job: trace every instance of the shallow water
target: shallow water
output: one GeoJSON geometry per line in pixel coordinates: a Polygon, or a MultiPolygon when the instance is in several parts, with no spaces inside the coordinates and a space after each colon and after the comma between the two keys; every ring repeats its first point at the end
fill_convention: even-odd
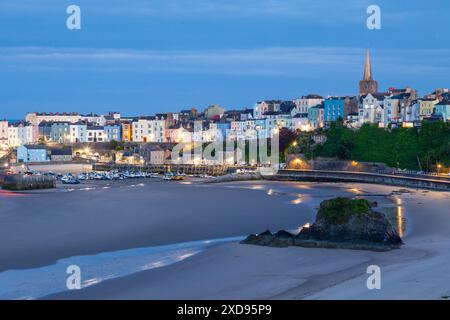
{"type": "Polygon", "coordinates": [[[106,280],[126,276],[138,272],[166,266],[181,261],[215,245],[240,241],[244,237],[233,237],[182,243],[161,246],[141,248],[102,253],[94,255],[78,256],[62,259],[51,265],[39,268],[16,270],[10,270],[0,273],[0,299],[35,299],[67,290],[66,281],[70,275],[66,273],[68,267],[75,265],[81,269],[81,287],[84,288],[106,280]]]}
{"type": "Polygon", "coordinates": [[[280,229],[297,228],[314,221],[315,213],[321,201],[338,196],[366,197],[381,204],[378,210],[387,212],[393,224],[405,230],[403,206],[391,192],[393,188],[371,186],[372,192],[365,191],[366,185],[271,182],[245,182],[211,185],[176,183],[149,182],[143,183],[100,183],[93,185],[83,185],[61,194],[18,195],[6,193],[0,195],[5,200],[0,207],[0,239],[9,246],[0,247],[0,256],[8,257],[12,263],[4,263],[4,272],[0,272],[0,299],[34,299],[66,290],[67,266],[78,265],[81,269],[81,286],[86,287],[108,279],[121,277],[145,270],[166,266],[187,258],[217,244],[238,241],[243,238],[231,236],[262,232],[269,228],[274,232],[280,229]],[[64,243],[64,251],[53,257],[52,252],[61,252],[58,243],[64,243]],[[24,260],[24,264],[13,264],[20,259],[24,260]],[[190,241],[209,238],[215,240],[190,241]],[[33,249],[36,255],[28,257],[33,249]],[[94,252],[103,252],[99,254],[88,254],[94,252]]]}

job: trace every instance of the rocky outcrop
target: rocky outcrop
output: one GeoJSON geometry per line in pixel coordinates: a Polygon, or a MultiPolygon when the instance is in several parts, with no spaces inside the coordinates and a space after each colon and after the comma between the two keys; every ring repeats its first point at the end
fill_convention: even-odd
{"type": "Polygon", "coordinates": [[[256,173],[235,174],[228,174],[211,178],[203,182],[206,183],[223,183],[227,182],[248,181],[261,180],[263,179],[262,174],[254,172],[256,173]]]}
{"type": "Polygon", "coordinates": [[[250,235],[244,240],[240,243],[248,244],[264,246],[277,247],[286,247],[294,245],[295,235],[283,230],[277,232],[277,233],[273,234],[268,230],[264,232],[257,235],[254,234],[250,235]]]}
{"type": "Polygon", "coordinates": [[[276,247],[286,247],[290,246],[335,248],[364,250],[385,251],[401,247],[402,241],[396,230],[391,224],[384,214],[377,212],[372,209],[376,204],[363,199],[336,198],[322,202],[316,217],[315,223],[310,226],[303,227],[299,233],[295,235],[283,230],[273,234],[269,231],[256,235],[251,235],[241,242],[244,244],[249,244],[276,247]]]}

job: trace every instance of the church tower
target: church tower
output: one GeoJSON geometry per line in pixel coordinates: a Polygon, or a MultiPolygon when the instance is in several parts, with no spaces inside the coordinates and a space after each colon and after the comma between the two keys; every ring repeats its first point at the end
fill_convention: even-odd
{"type": "Polygon", "coordinates": [[[372,69],[370,57],[370,51],[371,50],[367,49],[366,54],[366,59],[364,73],[364,78],[360,83],[360,95],[366,95],[369,93],[373,94],[378,92],[378,82],[374,80],[373,79],[372,73],[372,69]]]}

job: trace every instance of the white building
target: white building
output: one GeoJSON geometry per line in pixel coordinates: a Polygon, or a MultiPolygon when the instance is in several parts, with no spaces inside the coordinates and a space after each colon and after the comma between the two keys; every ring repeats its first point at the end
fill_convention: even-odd
{"type": "Polygon", "coordinates": [[[290,115],[286,114],[281,114],[277,112],[273,113],[267,113],[266,116],[265,122],[265,126],[264,126],[267,131],[268,137],[269,138],[275,134],[279,132],[277,131],[282,128],[287,128],[291,130],[295,130],[294,126],[293,125],[293,119],[290,115]]]}
{"type": "Polygon", "coordinates": [[[400,107],[401,101],[402,100],[397,97],[393,96],[394,97],[389,97],[384,99],[383,104],[384,113],[382,126],[385,127],[392,123],[396,123],[401,121],[401,111],[400,107]]]}
{"type": "Polygon", "coordinates": [[[316,95],[309,95],[305,96],[302,96],[301,98],[294,100],[294,105],[295,103],[296,107],[293,111],[293,115],[299,113],[303,114],[308,113],[309,108],[322,104],[324,102],[324,98],[322,96],[316,95]]]}
{"type": "Polygon", "coordinates": [[[407,125],[412,126],[415,122],[420,121],[420,104],[417,100],[409,105],[407,105],[403,108],[402,109],[402,120],[404,125],[409,126],[407,125]]]}
{"type": "Polygon", "coordinates": [[[26,123],[18,123],[14,124],[10,124],[8,128],[8,143],[10,147],[18,147],[26,144],[30,144],[34,142],[33,135],[34,131],[34,127],[30,124],[26,123]]]}
{"type": "Polygon", "coordinates": [[[361,125],[367,123],[374,124],[378,124],[383,123],[384,113],[383,105],[385,100],[386,96],[382,94],[373,94],[373,95],[369,93],[365,96],[361,96],[361,102],[359,110],[359,122],[361,125]]]}
{"type": "Polygon", "coordinates": [[[78,123],[70,124],[69,128],[70,132],[70,142],[73,143],[79,143],[88,142],[88,135],[87,126],[85,123],[79,122],[78,123]]]}
{"type": "Polygon", "coordinates": [[[80,120],[84,122],[95,124],[97,126],[104,126],[106,123],[106,119],[104,115],[99,115],[91,113],[91,114],[84,115],[80,116],[80,120]]]}
{"type": "Polygon", "coordinates": [[[5,121],[0,121],[0,150],[3,149],[7,149],[8,147],[8,121],[4,120],[5,121]]]}
{"type": "Polygon", "coordinates": [[[230,126],[231,131],[235,131],[236,132],[240,131],[244,132],[245,130],[246,122],[244,121],[231,121],[230,126]]]}
{"type": "Polygon", "coordinates": [[[106,142],[106,135],[104,131],[104,127],[100,126],[87,126],[87,142],[106,142]]]}
{"type": "Polygon", "coordinates": [[[133,138],[133,142],[166,142],[166,138],[165,129],[166,124],[165,120],[160,120],[154,117],[144,117],[146,118],[141,118],[136,121],[132,122],[133,138]]]}
{"type": "Polygon", "coordinates": [[[247,139],[246,128],[246,122],[248,121],[232,121],[230,124],[230,128],[227,135],[229,140],[243,140],[247,139]]]}
{"type": "Polygon", "coordinates": [[[25,120],[35,126],[36,126],[40,125],[38,124],[44,121],[49,122],[66,122],[73,123],[78,122],[81,118],[80,114],[78,113],[65,112],[61,113],[57,112],[58,113],[48,113],[44,112],[40,113],[35,112],[33,113],[28,113],[25,120]]]}
{"type": "Polygon", "coordinates": [[[264,114],[269,111],[274,112],[279,112],[280,110],[281,105],[282,101],[278,100],[268,100],[270,101],[265,101],[257,102],[254,106],[253,110],[254,116],[254,118],[258,119],[263,118],[264,114]]]}
{"type": "Polygon", "coordinates": [[[307,115],[306,116],[303,114],[297,114],[296,116],[292,117],[292,125],[291,129],[295,130],[304,131],[310,131],[314,130],[314,126],[313,124],[309,122],[307,115]]]}

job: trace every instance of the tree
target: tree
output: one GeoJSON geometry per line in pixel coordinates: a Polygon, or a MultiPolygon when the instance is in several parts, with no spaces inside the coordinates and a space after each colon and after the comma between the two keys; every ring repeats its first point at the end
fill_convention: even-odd
{"type": "Polygon", "coordinates": [[[423,122],[421,128],[394,128],[389,131],[374,125],[366,124],[356,131],[346,128],[341,122],[335,122],[326,132],[327,140],[325,144],[317,146],[313,149],[314,156],[329,157],[333,157],[341,159],[369,162],[382,162],[389,166],[410,169],[421,169],[427,171],[434,171],[438,163],[447,168],[450,166],[450,123],[438,122],[423,122]]]}

